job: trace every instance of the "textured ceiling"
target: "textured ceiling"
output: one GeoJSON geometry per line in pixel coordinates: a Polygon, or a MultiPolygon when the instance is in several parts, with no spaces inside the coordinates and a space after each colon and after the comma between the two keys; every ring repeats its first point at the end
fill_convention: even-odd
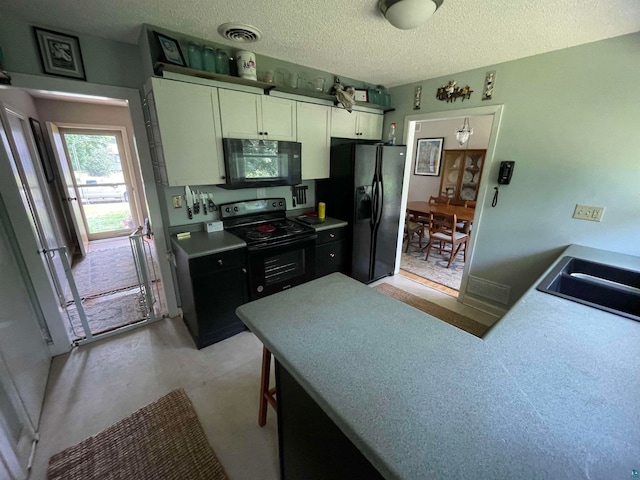
{"type": "Polygon", "coordinates": [[[421,27],[408,31],[394,29],[377,11],[378,0],[261,0],[245,1],[210,0],[89,0],[0,0],[0,8],[35,23],[136,44],[141,24],[148,23],[189,35],[235,46],[217,35],[217,27],[224,22],[241,22],[256,26],[265,34],[261,41],[250,46],[257,53],[377,84],[392,86],[427,79],[634,32],[640,31],[640,0],[488,0],[445,0],[441,8],[421,27]]]}

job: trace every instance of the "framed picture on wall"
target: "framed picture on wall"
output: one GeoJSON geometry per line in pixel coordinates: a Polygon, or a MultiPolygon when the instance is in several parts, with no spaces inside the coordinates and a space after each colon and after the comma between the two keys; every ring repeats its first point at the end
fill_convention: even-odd
{"type": "Polygon", "coordinates": [[[422,139],[418,139],[417,143],[414,175],[434,176],[439,176],[443,152],[443,148],[444,138],[426,138],[422,139]]]}
{"type": "Polygon", "coordinates": [[[46,179],[49,184],[54,181],[54,172],[52,166],[50,157],[47,151],[41,126],[38,120],[29,117],[29,120],[39,155],[42,163],[46,179]]]}
{"type": "Polygon", "coordinates": [[[80,45],[78,37],[35,27],[33,27],[39,49],[43,71],[48,74],[84,80],[86,80],[85,72],[80,49],[80,45]]]}
{"type": "Polygon", "coordinates": [[[178,41],[170,37],[160,33],[154,32],[162,51],[161,60],[164,62],[186,67],[187,65],[184,57],[181,51],[178,41]]]}

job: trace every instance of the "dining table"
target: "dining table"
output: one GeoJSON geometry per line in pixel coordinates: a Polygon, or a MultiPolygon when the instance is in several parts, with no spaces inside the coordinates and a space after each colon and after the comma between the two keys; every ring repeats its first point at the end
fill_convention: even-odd
{"type": "Polygon", "coordinates": [[[430,213],[442,213],[450,215],[455,214],[457,218],[457,221],[472,222],[475,212],[475,208],[458,205],[430,204],[428,201],[409,201],[407,204],[407,211],[416,217],[420,216],[424,216],[428,217],[430,213]]]}

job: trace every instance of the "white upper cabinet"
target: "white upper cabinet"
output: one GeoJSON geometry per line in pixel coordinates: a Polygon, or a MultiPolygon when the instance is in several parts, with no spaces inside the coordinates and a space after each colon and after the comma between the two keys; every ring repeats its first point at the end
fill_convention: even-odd
{"type": "Polygon", "coordinates": [[[383,115],[362,112],[358,112],[358,129],[360,133],[360,138],[370,140],[382,140],[383,119],[384,119],[383,115]]]}
{"type": "Polygon", "coordinates": [[[296,141],[296,102],[290,100],[256,94],[220,89],[219,94],[222,123],[222,133],[225,138],[269,139],[273,140],[296,141]]]}
{"type": "Polygon", "coordinates": [[[302,180],[328,178],[330,173],[331,120],[333,107],[300,102],[297,102],[297,141],[302,144],[302,180]]]}
{"type": "Polygon", "coordinates": [[[217,88],[157,78],[153,78],[151,83],[155,105],[149,105],[150,109],[155,107],[152,117],[158,124],[150,126],[155,134],[152,141],[157,148],[152,147],[157,157],[157,161],[166,171],[166,175],[161,175],[163,182],[171,186],[217,184],[224,183],[224,164],[222,146],[222,134],[219,111],[217,88]]]}
{"type": "Polygon", "coordinates": [[[359,139],[374,140],[380,140],[382,137],[383,115],[357,111],[350,113],[342,108],[333,108],[332,112],[331,135],[334,137],[359,139]]]}

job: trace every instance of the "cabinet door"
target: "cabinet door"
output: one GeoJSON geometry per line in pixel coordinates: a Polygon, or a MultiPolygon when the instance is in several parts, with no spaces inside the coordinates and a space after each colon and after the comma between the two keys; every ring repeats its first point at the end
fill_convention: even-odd
{"type": "Polygon", "coordinates": [[[153,89],[157,116],[167,177],[168,186],[200,185],[221,183],[224,170],[219,170],[222,163],[222,148],[216,88],[162,79],[153,79],[153,89]]]}
{"type": "Polygon", "coordinates": [[[350,113],[344,109],[340,108],[332,108],[331,127],[331,137],[350,138],[356,139],[361,137],[357,133],[357,112],[350,113]]]}
{"type": "Polygon", "coordinates": [[[459,178],[464,166],[465,151],[449,150],[445,150],[442,165],[442,172],[440,190],[440,195],[449,197],[453,201],[459,201],[459,178]]]}
{"type": "Polygon", "coordinates": [[[358,112],[358,123],[357,128],[360,139],[373,140],[379,140],[382,138],[383,120],[383,115],[362,112],[358,112]]]}
{"type": "Polygon", "coordinates": [[[299,102],[297,102],[297,141],[302,143],[302,179],[314,179],[329,178],[330,170],[330,147],[331,143],[330,138],[331,113],[332,107],[299,102]]]}
{"type": "Polygon", "coordinates": [[[271,140],[292,141],[296,141],[296,102],[290,100],[267,96],[261,96],[262,130],[267,138],[271,140]]]}
{"type": "Polygon", "coordinates": [[[262,128],[261,122],[259,117],[261,96],[254,94],[229,90],[220,89],[218,94],[219,96],[223,138],[230,138],[258,139],[262,128]]]}
{"type": "Polygon", "coordinates": [[[462,176],[460,191],[460,201],[477,201],[478,188],[483,167],[486,150],[467,150],[465,153],[465,167],[462,176]]]}

